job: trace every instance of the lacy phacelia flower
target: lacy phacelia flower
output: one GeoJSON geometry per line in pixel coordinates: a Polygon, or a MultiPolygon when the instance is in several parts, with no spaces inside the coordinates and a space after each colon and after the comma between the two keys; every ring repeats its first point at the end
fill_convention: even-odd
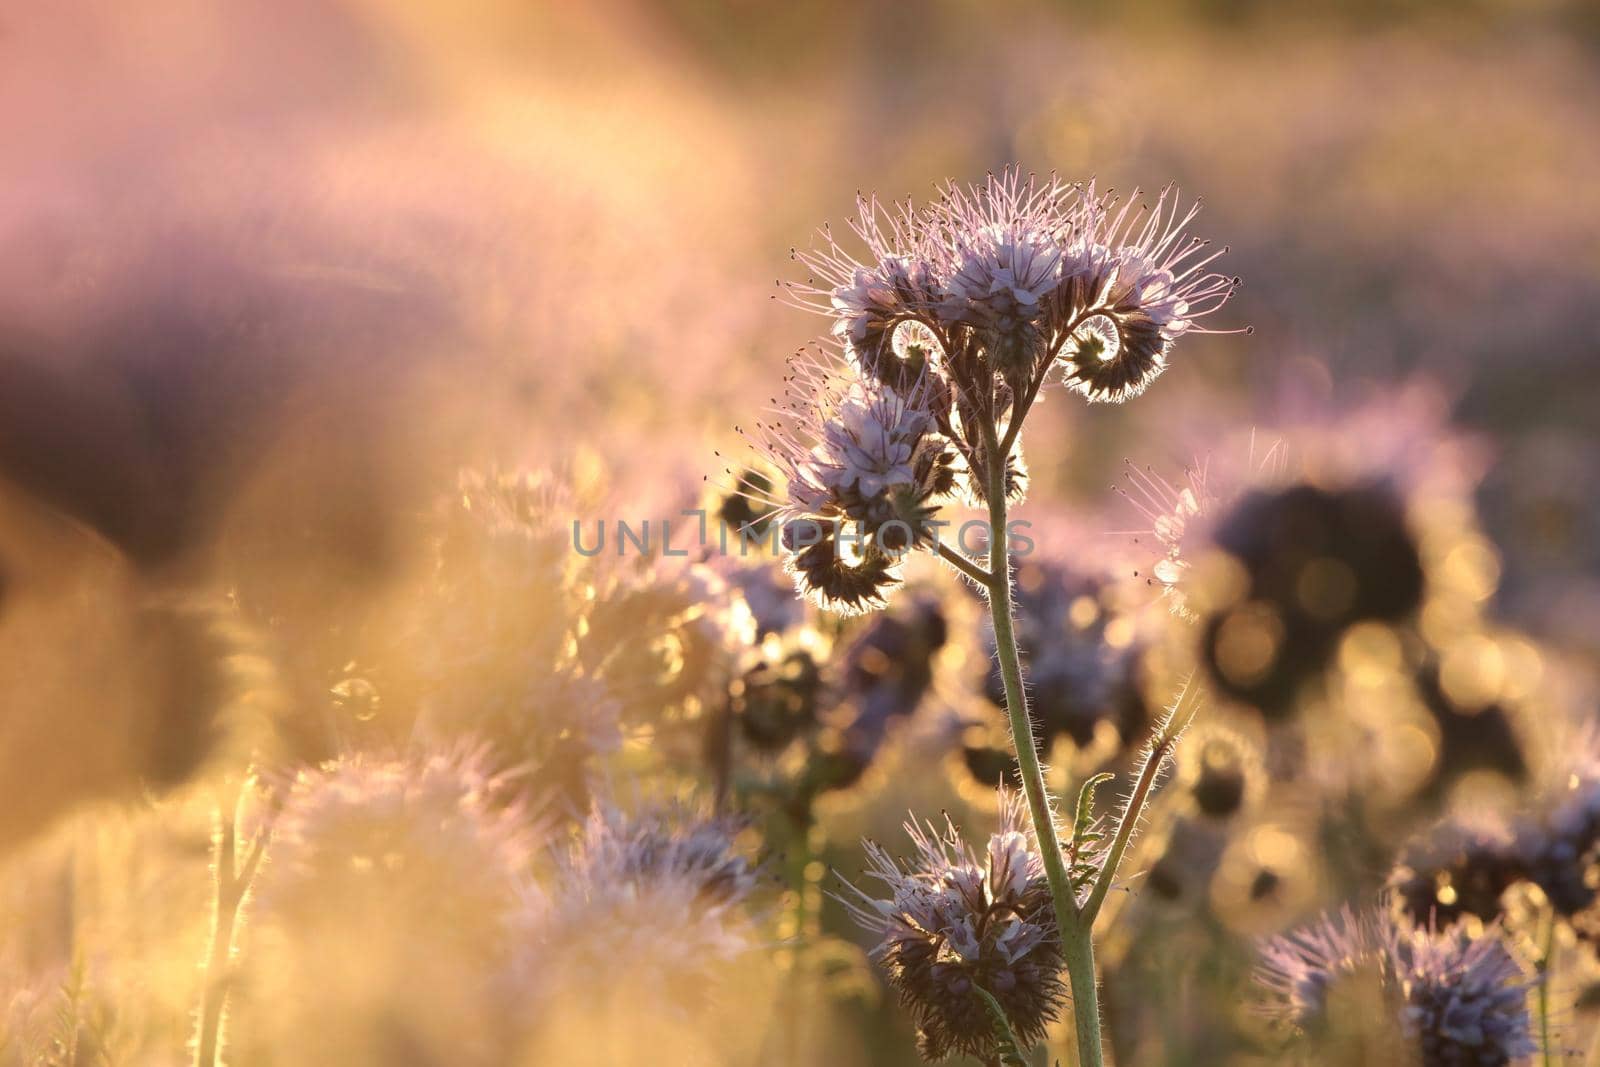
{"type": "Polygon", "coordinates": [[[968,329],[1001,372],[1024,381],[1048,350],[1061,308],[1050,301],[1063,282],[1063,263],[1074,244],[1077,202],[1075,190],[1053,181],[1043,187],[1012,170],[970,191],[951,184],[934,211],[944,243],[945,282],[937,313],[944,325],[968,329]]]}
{"type": "MultiPolygon", "coordinates": [[[[938,340],[925,325],[920,333],[915,328],[937,300],[935,284],[927,264],[886,252],[875,271],[862,266],[849,267],[849,281],[833,290],[830,302],[832,311],[838,316],[833,333],[867,375],[893,388],[908,388],[937,349],[938,340]]],[[[863,232],[872,245],[880,240],[863,232]]]]}
{"type": "Polygon", "coordinates": [[[1301,1031],[1317,1038],[1335,1025],[1393,1026],[1410,1047],[1399,1051],[1403,1060],[1430,1067],[1464,1064],[1505,1067],[1535,1052],[1527,1003],[1530,982],[1493,930],[1475,938],[1460,931],[1438,933],[1384,916],[1360,920],[1347,910],[1337,918],[1326,918],[1308,928],[1268,941],[1262,952],[1256,976],[1271,996],[1270,1012],[1301,1031]],[[1333,1018],[1329,1007],[1351,985],[1367,987],[1356,991],[1373,993],[1389,1015],[1385,1019],[1333,1018]]]}
{"type": "Polygon", "coordinates": [[[864,261],[842,247],[824,227],[822,247],[795,256],[814,272],[806,283],[789,287],[797,302],[830,317],[853,374],[804,360],[795,367],[788,407],[796,425],[760,426],[768,457],[788,478],[783,527],[788,564],[803,592],[832,607],[854,612],[881,606],[886,591],[900,580],[894,566],[898,553],[933,542],[935,503],[952,494],[981,507],[991,492],[1019,501],[1027,485],[1019,430],[1053,369],[1060,369],[1069,387],[1091,400],[1124,400],[1138,393],[1165,367],[1169,344],[1226,301],[1236,281],[1205,271],[1204,243],[1183,234],[1195,211],[1182,214],[1165,192],[1152,209],[1138,209],[1051,178],[1045,182],[1012,168],[978,186],[946,185],[939,200],[921,209],[860,198],[853,230],[867,248],[864,261]],[[837,520],[864,525],[868,535],[846,544],[837,520]]]}
{"type": "Polygon", "coordinates": [[[1239,282],[1204,270],[1221,252],[1201,255],[1210,243],[1185,236],[1185,230],[1199,211],[1198,201],[1182,214],[1174,188],[1164,189],[1153,208],[1132,209],[1139,192],[1123,203],[1112,197],[1096,198],[1092,183],[1082,202],[1081,237],[1060,299],[1071,327],[1061,348],[1064,384],[1092,401],[1123,401],[1139,394],[1165,369],[1171,343],[1189,331],[1204,332],[1195,321],[1222,306],[1239,282]]]}
{"type": "Polygon", "coordinates": [[[800,302],[835,318],[835,332],[867,375],[894,386],[906,380],[905,345],[898,342],[904,324],[911,323],[934,344],[933,363],[952,386],[954,395],[985,404],[997,376],[1009,394],[1001,403],[1026,408],[1050,367],[1059,366],[1068,387],[1093,401],[1121,401],[1138,394],[1165,368],[1169,345],[1225,302],[1238,282],[1205,269],[1216,255],[1201,255],[1207,244],[1184,234],[1198,207],[1183,212],[1170,188],[1151,207],[1133,208],[1138,195],[1126,202],[1057,179],[1039,180],[1012,167],[971,188],[949,182],[938,201],[920,211],[908,202],[887,209],[874,198],[858,197],[858,214],[851,227],[867,248],[864,261],[845,249],[824,228],[822,248],[795,254],[815,275],[809,283],[792,289],[800,302]]]}
{"type": "Polygon", "coordinates": [[[1038,1041],[1057,1014],[1064,995],[1061,957],[1050,895],[1035,841],[1025,832],[1026,820],[1016,796],[1002,796],[1000,824],[981,858],[971,850],[947,817],[944,828],[908,823],[906,828],[917,851],[904,865],[876,843],[867,842],[868,875],[889,888],[889,899],[879,899],[846,882],[851,899],[840,898],[863,929],[881,939],[872,951],[917,1022],[920,1052],[932,1062],[960,1053],[986,1059],[996,1055],[994,1021],[976,988],[983,988],[1000,1003],[1019,1038],[1029,1045],[1038,1041]]]}
{"type": "Polygon", "coordinates": [[[861,378],[852,368],[836,360],[802,354],[793,360],[787,403],[780,423],[758,423],[762,450],[786,479],[786,494],[777,516],[787,567],[801,592],[823,607],[846,613],[881,607],[887,590],[900,582],[897,563],[902,553],[931,541],[936,500],[953,492],[955,455],[937,431],[930,407],[934,381],[924,373],[901,390],[861,378]]]}

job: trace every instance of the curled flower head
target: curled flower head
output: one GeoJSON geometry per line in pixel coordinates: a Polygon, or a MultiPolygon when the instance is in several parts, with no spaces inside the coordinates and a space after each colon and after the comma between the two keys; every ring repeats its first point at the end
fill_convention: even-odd
{"type": "Polygon", "coordinates": [[[1375,995],[1388,1017],[1357,1020],[1364,1025],[1390,1025],[1403,1037],[1411,1060],[1427,1067],[1456,1064],[1509,1065],[1535,1052],[1527,1004],[1530,982],[1493,929],[1475,937],[1459,930],[1440,933],[1383,915],[1362,919],[1347,911],[1266,943],[1260,957],[1256,978],[1270,994],[1269,1012],[1300,1031],[1317,1037],[1336,1021],[1329,1012],[1337,995],[1352,983],[1375,995]]]}
{"type": "Polygon", "coordinates": [[[1000,826],[981,855],[973,852],[947,817],[944,827],[908,823],[906,827],[916,852],[902,863],[876,843],[867,842],[868,874],[888,889],[888,899],[879,899],[846,882],[851,898],[844,902],[860,926],[880,940],[872,951],[917,1022],[921,1054],[933,1062],[959,1053],[988,1059],[996,1054],[994,1024],[977,988],[987,991],[1000,1003],[1021,1041],[1036,1043],[1057,1014],[1064,993],[1061,957],[1050,895],[1036,843],[1027,832],[1018,798],[1007,794],[1000,805],[1000,826]]]}
{"type": "Polygon", "coordinates": [[[791,517],[846,518],[867,525],[867,536],[876,537],[882,525],[895,520],[908,523],[925,519],[927,500],[949,490],[949,454],[935,430],[931,404],[932,380],[925,375],[900,391],[844,373],[835,361],[798,359],[793,364],[791,412],[806,420],[789,434],[770,436],[771,456],[788,476],[786,511],[791,517]]]}
{"type": "Polygon", "coordinates": [[[1042,179],[1012,167],[972,187],[950,182],[935,203],[918,210],[910,201],[885,207],[874,198],[858,197],[858,215],[851,227],[866,249],[860,259],[824,229],[822,246],[795,256],[814,273],[809,283],[791,287],[799,302],[835,319],[834,331],[866,374],[893,386],[906,380],[906,345],[896,343],[910,322],[936,352],[936,362],[957,396],[985,397],[997,378],[1012,395],[1002,402],[1026,406],[1048,369],[1058,366],[1068,387],[1091,401],[1122,401],[1138,394],[1165,368],[1170,344],[1185,333],[1204,332],[1198,321],[1227,301],[1238,281],[1206,270],[1219,253],[1204,254],[1208,243],[1186,235],[1199,205],[1183,210],[1173,189],[1164,190],[1153,206],[1134,207],[1138,194],[1126,201],[1053,177],[1042,179]]]}
{"type": "Polygon", "coordinates": [[[1076,190],[1057,181],[1042,183],[1013,169],[989,178],[981,187],[964,188],[951,182],[934,211],[943,241],[945,285],[937,315],[948,326],[970,329],[997,367],[1027,375],[1047,353],[1057,327],[1051,297],[1063,282],[1062,266],[1073,243],[1073,230],[1078,221],[1076,190]]]}
{"type": "Polygon", "coordinates": [[[788,399],[778,422],[758,424],[761,449],[787,482],[776,519],[787,566],[801,592],[824,607],[848,613],[881,606],[886,590],[899,582],[897,561],[908,549],[929,543],[938,500],[953,491],[955,455],[937,429],[931,407],[934,381],[924,373],[902,390],[864,378],[839,360],[803,355],[793,360],[788,399]]]}
{"type": "Polygon", "coordinates": [[[1061,295],[1065,337],[1060,347],[1064,384],[1090,401],[1122,402],[1140,394],[1166,367],[1170,344],[1188,332],[1205,332],[1198,320],[1223,306],[1239,281],[1205,270],[1226,249],[1206,255],[1209,242],[1188,236],[1186,230],[1199,211],[1198,201],[1183,211],[1175,188],[1164,189],[1153,206],[1132,210],[1139,191],[1125,202],[1109,194],[1097,198],[1092,184],[1086,191],[1061,295]]]}
{"type": "Polygon", "coordinates": [[[812,520],[798,520],[784,528],[783,545],[787,552],[784,565],[800,593],[818,606],[841,615],[852,615],[885,607],[888,593],[902,582],[901,571],[896,558],[871,545],[863,547],[850,536],[842,536],[839,528],[824,526],[812,520]]]}
{"type": "Polygon", "coordinates": [[[830,304],[837,316],[833,333],[867,375],[893,388],[910,386],[930,355],[937,340],[925,326],[918,330],[918,312],[926,314],[938,292],[928,263],[886,251],[875,270],[860,265],[849,267],[849,281],[832,290],[830,304]]]}

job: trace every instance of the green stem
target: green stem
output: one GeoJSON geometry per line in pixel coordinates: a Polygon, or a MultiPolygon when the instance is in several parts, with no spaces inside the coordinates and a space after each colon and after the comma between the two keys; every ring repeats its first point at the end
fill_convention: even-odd
{"type": "Polygon", "coordinates": [[[1133,791],[1125,807],[1111,845],[1091,893],[1080,912],[1082,922],[1091,928],[1111,886],[1136,829],[1144,808],[1166,762],[1182,733],[1193,719],[1198,709],[1201,696],[1201,688],[1192,676],[1186,681],[1170,713],[1158,729],[1147,752],[1133,791]]]}
{"type": "Polygon", "coordinates": [[[1073,1002],[1079,1067],[1103,1067],[1103,1057],[1094,951],[1091,928],[1075,921],[1069,932],[1062,940],[1063,955],[1067,967],[1073,1002]]]}
{"type": "Polygon", "coordinates": [[[1063,857],[1031,727],[1013,621],[1009,549],[1006,527],[1005,471],[1006,455],[1000,451],[994,427],[984,426],[989,462],[987,494],[989,507],[990,571],[988,578],[989,601],[1011,730],[1022,782],[1050,890],[1073,995],[1079,1062],[1082,1067],[1101,1067],[1102,1058],[1097,991],[1090,929],[1081,922],[1063,857]]]}

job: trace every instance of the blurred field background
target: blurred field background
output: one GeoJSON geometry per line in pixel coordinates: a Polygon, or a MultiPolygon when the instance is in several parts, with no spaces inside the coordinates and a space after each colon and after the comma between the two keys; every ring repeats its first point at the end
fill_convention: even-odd
{"type": "MultiPolygon", "coordinates": [[[[1205,196],[1197,230],[1232,246],[1225,268],[1245,282],[1223,317],[1256,333],[1189,340],[1139,404],[1095,408],[1052,397],[1029,438],[1034,491],[1023,516],[1073,539],[1046,551],[1120,567],[1136,517],[1110,489],[1126,458],[1173,473],[1254,425],[1281,426],[1413,387],[1443,399],[1484,464],[1466,491],[1492,549],[1475,571],[1482,608],[1521,643],[1461,686],[1591,710],[1600,628],[1600,370],[1600,9],[1579,0],[1278,4],[1225,0],[1137,0],[1108,9],[1047,3],[471,2],[15,3],[0,10],[0,829],[9,861],[0,890],[0,969],[15,1035],[80,971],[116,993],[128,1056],[0,1059],[0,1063],[186,1063],[210,925],[209,837],[215,789],[262,763],[290,768],[400,741],[404,682],[371,682],[386,704],[367,709],[366,666],[411,638],[398,621],[434,557],[418,526],[455,494],[459,468],[548,471],[571,488],[568,517],[646,519],[707,502],[794,351],[822,326],[773,296],[822,220],[841,224],[857,189],[922,199],[946,175],[972,181],[1005,165],[1205,196]]],[[[941,615],[957,659],[866,778],[819,808],[813,854],[771,830],[767,941],[792,947],[798,921],[821,946],[798,1012],[784,999],[791,947],[742,985],[752,1001],[685,1062],[916,1063],[907,1023],[875,980],[822,884],[826,867],[857,870],[859,834],[891,838],[906,810],[985,812],[983,799],[935,749],[965,705],[943,690],[983,660],[975,612],[956,595],[941,615]]],[[[1337,899],[1320,846],[1269,834],[1239,837],[1291,887],[1270,917],[1230,914],[1230,873],[1107,957],[1121,974],[1107,1001],[1121,1063],[1269,1062],[1211,1024],[1240,967],[1208,938],[1268,933],[1337,899]]],[[[636,733],[607,773],[622,784],[642,761],[636,733]]],[[[1564,1016],[1579,1046],[1592,1024],[1576,1005],[1564,1016]]],[[[412,1049],[372,1063],[447,1062],[412,1049]]]]}

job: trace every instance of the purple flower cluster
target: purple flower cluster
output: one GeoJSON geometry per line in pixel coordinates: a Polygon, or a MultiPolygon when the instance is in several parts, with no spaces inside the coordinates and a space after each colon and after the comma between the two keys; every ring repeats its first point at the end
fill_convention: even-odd
{"type": "Polygon", "coordinates": [[[758,424],[757,442],[788,487],[763,504],[777,504],[790,570],[802,592],[828,607],[850,612],[878,607],[899,578],[896,564],[907,550],[931,545],[934,513],[950,497],[982,504],[997,487],[1010,499],[1020,496],[1027,480],[1017,431],[1051,373],[1090,401],[1121,401],[1137,395],[1166,367],[1170,345],[1227,300],[1237,281],[1206,270],[1218,254],[1184,232],[1198,208],[1182,210],[1172,189],[1145,207],[1053,178],[1043,181],[1012,168],[972,188],[950,183],[932,205],[883,207],[876,199],[861,198],[852,228],[867,251],[860,259],[824,229],[821,246],[795,254],[813,276],[789,289],[796,302],[831,318],[833,340],[844,355],[798,356],[778,422],[758,424]],[[840,523],[851,523],[857,533],[840,535],[840,523]]]}
{"type": "Polygon", "coordinates": [[[1462,930],[1439,932],[1384,915],[1360,919],[1347,909],[1337,917],[1326,917],[1311,926],[1268,941],[1262,951],[1256,977],[1269,993],[1271,1014],[1314,1038],[1339,1021],[1330,1017],[1330,1003],[1346,983],[1372,985],[1391,1018],[1359,1020],[1362,1024],[1392,1025],[1411,1047],[1401,1052],[1401,1061],[1432,1067],[1463,1064],[1504,1067],[1536,1052],[1527,1004],[1530,982],[1493,930],[1474,937],[1462,930]]]}
{"type": "Polygon", "coordinates": [[[1000,1004],[1020,1040],[1031,1044],[1041,1039],[1063,1000],[1062,959],[1043,863],[1017,796],[1005,795],[1000,805],[1000,824],[982,856],[974,853],[948,818],[943,826],[906,824],[916,854],[902,863],[876,842],[867,842],[868,874],[889,889],[888,899],[879,899],[846,882],[851,899],[841,898],[858,923],[879,941],[872,951],[916,1020],[921,1053],[933,1062],[958,1053],[989,1059],[998,1053],[992,1016],[977,989],[985,990],[1000,1004]]]}

